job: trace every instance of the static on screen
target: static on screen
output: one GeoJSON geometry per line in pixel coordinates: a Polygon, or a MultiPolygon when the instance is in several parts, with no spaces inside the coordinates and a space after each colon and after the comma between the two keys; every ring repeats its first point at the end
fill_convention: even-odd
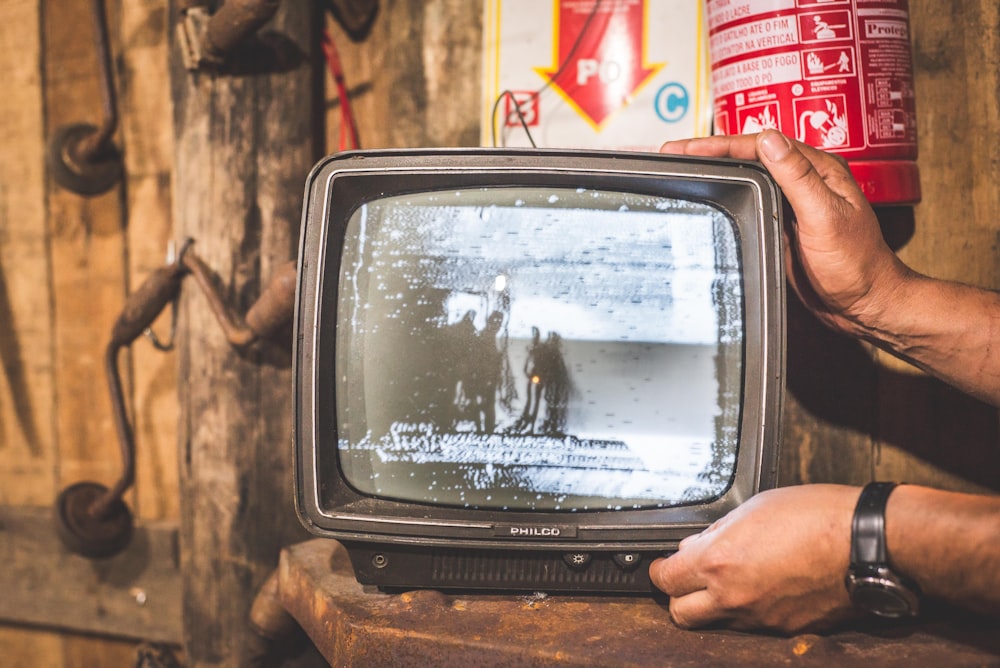
{"type": "Polygon", "coordinates": [[[349,484],[362,493],[396,500],[485,509],[580,511],[673,506],[703,502],[723,494],[731,483],[736,461],[743,367],[743,292],[736,224],[720,210],[694,202],[601,190],[504,187],[451,190],[383,198],[359,207],[349,221],[341,265],[336,351],[336,383],[339,462],[349,484]]]}

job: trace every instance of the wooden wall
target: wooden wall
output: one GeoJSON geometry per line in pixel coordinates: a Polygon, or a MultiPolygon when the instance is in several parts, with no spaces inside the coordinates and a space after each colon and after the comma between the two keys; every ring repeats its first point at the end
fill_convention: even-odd
{"type": "MultiPolygon", "coordinates": [[[[0,101],[0,358],[4,371],[0,385],[0,504],[10,507],[50,507],[59,489],[82,478],[112,484],[122,470],[103,373],[103,351],[125,294],[164,261],[171,230],[172,133],[166,63],[168,36],[165,4],[157,0],[107,1],[118,89],[120,120],[116,142],[125,148],[126,180],[107,194],[87,199],[64,190],[52,181],[43,162],[47,138],[64,123],[101,123],[101,103],[89,3],[51,0],[4,0],[0,5],[0,68],[4,73],[0,101]]],[[[122,364],[138,441],[137,484],[127,500],[142,522],[177,521],[179,508],[176,447],[177,395],[176,358],[140,344],[122,364]]],[[[30,630],[0,626],[0,653],[6,666],[97,666],[134,664],[136,640],[109,640],[40,628],[30,630]]],[[[95,595],[86,589],[60,590],[57,571],[29,585],[51,609],[73,609],[80,624],[100,613],[64,598],[95,595]]],[[[23,554],[2,541],[13,525],[6,521],[0,530],[5,567],[12,569],[47,563],[78,569],[87,564],[52,560],[55,544],[43,541],[44,554],[23,554]]],[[[51,532],[47,511],[33,524],[51,532]]],[[[108,601],[113,608],[125,601],[108,601]]]]}
{"type": "MultiPolygon", "coordinates": [[[[103,349],[125,295],[164,260],[167,244],[183,228],[174,215],[176,167],[169,64],[172,37],[166,0],[108,0],[121,118],[117,139],[125,152],[126,180],[110,193],[86,200],[54,184],[43,165],[46,140],[63,123],[99,120],[99,93],[87,3],[55,0],[0,0],[0,313],[0,507],[42,511],[64,485],[85,478],[111,483],[118,475],[118,455],[101,365],[103,349]]],[[[827,481],[860,483],[876,475],[969,490],[1000,492],[1000,421],[996,410],[966,398],[871,349],[827,333],[794,304],[790,304],[789,389],[782,474],[785,483],[827,481]]],[[[994,0],[965,0],[959,3],[910,0],[924,201],[911,213],[886,221],[887,233],[913,268],[931,274],[1000,289],[1000,8],[994,0]]],[[[372,36],[358,45],[335,29],[364,146],[474,145],[478,141],[481,5],[471,0],[383,0],[372,36]]],[[[144,525],[177,529],[181,519],[178,442],[180,412],[178,358],[139,340],[124,363],[130,410],[135,420],[138,451],[137,483],[128,500],[144,525]]],[[[131,665],[138,638],[83,635],[19,621],[16,615],[0,627],[0,655],[8,666],[131,665]]],[[[75,609],[85,592],[64,593],[44,579],[32,584],[49,606],[75,609]]],[[[332,96],[327,105],[327,147],[337,148],[339,113],[332,96]]],[[[0,525],[0,558],[43,561],[51,555],[13,552],[0,525]]],[[[267,487],[282,488],[285,481],[267,481],[267,487]]],[[[243,247],[233,253],[255,253],[260,249],[243,247]]],[[[155,328],[166,333],[166,317],[155,328]]]]}

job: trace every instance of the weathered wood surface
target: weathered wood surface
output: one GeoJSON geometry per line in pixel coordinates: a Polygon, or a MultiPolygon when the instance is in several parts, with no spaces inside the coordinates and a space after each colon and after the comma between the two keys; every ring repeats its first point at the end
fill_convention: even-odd
{"type": "MultiPolygon", "coordinates": [[[[305,536],[294,512],[291,484],[291,394],[290,339],[266,343],[247,351],[236,351],[226,340],[202,294],[191,286],[183,292],[179,338],[180,366],[181,547],[186,647],[192,666],[239,665],[239,650],[247,645],[249,608],[259,586],[275,567],[281,546],[305,536]]],[[[316,159],[314,75],[308,61],[313,47],[314,3],[284,3],[276,18],[262,29],[301,54],[291,71],[230,76],[186,72],[175,48],[171,63],[176,145],[176,221],[180,236],[194,238],[194,249],[216,274],[225,299],[241,314],[251,305],[277,267],[295,257],[304,180],[316,159]]]]}
{"type": "Polygon", "coordinates": [[[42,630],[19,627],[0,627],[0,654],[3,658],[4,668],[74,668],[119,667],[130,668],[135,665],[136,650],[134,641],[117,641],[95,636],[77,636],[70,642],[61,642],[59,637],[42,630]]]}
{"type": "MultiPolygon", "coordinates": [[[[126,293],[123,189],[120,184],[104,194],[88,198],[69,191],[50,180],[47,192],[47,225],[54,332],[55,439],[58,447],[57,485],[61,488],[80,480],[93,480],[110,486],[122,471],[109,400],[97,389],[104,387],[103,354],[112,324],[126,293]]],[[[43,31],[45,41],[44,78],[46,137],[52,136],[61,126],[82,122],[100,125],[102,109],[91,26],[90,4],[76,3],[57,7],[45,5],[43,31]]],[[[117,21],[116,7],[109,7],[109,24],[117,21]]]]}
{"type": "Polygon", "coordinates": [[[0,6],[0,68],[5,74],[5,94],[0,96],[0,144],[4,155],[0,163],[0,385],[0,504],[48,504],[55,494],[54,361],[50,274],[46,228],[43,99],[39,67],[42,47],[39,5],[33,0],[11,1],[0,6]]]}
{"type": "MultiPolygon", "coordinates": [[[[162,0],[128,0],[120,3],[118,31],[121,54],[119,73],[120,134],[124,148],[127,270],[129,292],[135,290],[150,273],[165,263],[169,243],[174,240],[172,208],[173,129],[167,56],[171,34],[166,5],[162,0]]],[[[143,337],[134,344],[123,358],[122,367],[130,370],[132,394],[130,405],[137,445],[134,508],[138,517],[151,520],[178,519],[180,506],[177,455],[177,355],[158,350],[143,337]]],[[[169,339],[171,314],[168,308],[154,328],[161,340],[169,339]]]]}
{"type": "MultiPolygon", "coordinates": [[[[106,195],[87,199],[64,190],[47,176],[44,155],[48,136],[63,123],[100,123],[100,92],[89,4],[33,0],[10,0],[0,4],[0,67],[4,73],[0,113],[0,358],[0,504],[22,506],[34,518],[37,541],[4,532],[4,540],[16,540],[19,573],[30,578],[16,583],[36,592],[32,607],[24,610],[24,622],[108,634],[138,635],[124,615],[104,621],[91,613],[75,620],[68,617],[93,605],[90,588],[51,585],[80,572],[85,563],[71,562],[41,537],[55,538],[51,515],[36,510],[51,504],[61,487],[85,478],[111,485],[121,470],[101,361],[110,330],[127,293],[139,284],[149,269],[162,262],[172,223],[169,203],[172,156],[156,138],[172,137],[167,69],[165,7],[151,0],[106,1],[119,96],[120,128],[114,140],[126,151],[126,180],[106,195]],[[59,572],[42,574],[48,565],[59,572]]],[[[176,445],[176,357],[153,351],[146,341],[138,342],[135,374],[127,352],[121,357],[129,409],[137,424],[137,489],[127,499],[140,518],[178,520],[176,445]]],[[[117,642],[55,632],[0,629],[0,663],[17,666],[127,665],[134,660],[135,640],[117,642]]],[[[23,592],[3,586],[0,598],[12,606],[23,592]]],[[[17,622],[17,612],[4,615],[4,623],[17,622]]]]}
{"type": "Polygon", "coordinates": [[[539,598],[416,591],[395,595],[366,592],[354,578],[346,550],[336,541],[317,539],[283,550],[278,576],[281,601],[313,639],[323,656],[333,666],[558,666],[582,668],[639,666],[898,666],[915,667],[1000,666],[1000,639],[991,620],[972,617],[959,621],[941,616],[878,630],[847,629],[830,635],[764,636],[724,630],[684,631],[672,624],[662,602],[651,598],[554,596],[539,598]]]}
{"type": "Polygon", "coordinates": [[[0,562],[5,565],[0,571],[0,622],[64,629],[76,632],[180,645],[182,629],[178,537],[177,523],[149,523],[138,526],[130,546],[123,552],[110,559],[94,561],[68,552],[51,529],[52,511],[46,508],[0,506],[0,562]]]}
{"type": "MultiPolygon", "coordinates": [[[[339,48],[363,148],[450,146],[477,146],[479,142],[479,121],[481,98],[481,65],[482,3],[465,0],[431,0],[424,2],[392,0],[380,3],[379,13],[369,38],[356,44],[336,25],[329,21],[330,29],[339,48]]],[[[326,144],[330,151],[337,151],[340,122],[335,89],[327,78],[330,102],[328,106],[326,144]]]]}

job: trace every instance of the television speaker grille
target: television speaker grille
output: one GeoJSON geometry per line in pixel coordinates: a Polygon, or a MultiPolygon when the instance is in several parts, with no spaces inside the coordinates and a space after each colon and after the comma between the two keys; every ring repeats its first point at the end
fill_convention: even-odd
{"type": "Polygon", "coordinates": [[[629,591],[648,588],[648,576],[645,568],[624,569],[614,562],[610,554],[586,555],[586,561],[578,567],[571,567],[563,555],[543,553],[500,553],[470,550],[438,552],[433,555],[431,573],[433,585],[443,587],[525,589],[553,587],[560,591],[577,587],[629,591]]]}

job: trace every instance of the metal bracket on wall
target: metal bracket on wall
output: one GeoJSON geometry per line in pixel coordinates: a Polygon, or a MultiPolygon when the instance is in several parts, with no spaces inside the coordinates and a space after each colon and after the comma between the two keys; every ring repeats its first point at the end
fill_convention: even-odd
{"type": "Polygon", "coordinates": [[[130,542],[133,530],[133,517],[122,497],[134,482],[135,464],[134,434],[128,418],[118,365],[119,352],[148,330],[164,308],[178,299],[184,275],[191,273],[206,296],[213,312],[230,344],[238,348],[245,348],[262,338],[271,336],[291,320],[295,297],[296,265],[290,261],[281,266],[258,299],[242,318],[227,307],[213,279],[211,270],[191,249],[193,241],[189,239],[183,245],[179,253],[164,266],[154,271],[128,299],[112,330],[111,339],[105,351],[105,369],[122,461],[122,474],[111,489],[97,482],[85,481],[72,484],[60,493],[56,502],[57,531],[64,545],[71,551],[90,558],[106,558],[121,552],[130,542]]]}
{"type": "Polygon", "coordinates": [[[59,127],[48,142],[46,159],[54,180],[61,186],[80,195],[93,196],[106,192],[120,181],[123,172],[122,155],[111,139],[117,128],[117,108],[105,7],[103,0],[92,0],[93,34],[99,69],[103,116],[100,127],[87,123],[77,123],[59,127]]]}
{"type": "Polygon", "coordinates": [[[215,13],[211,13],[206,0],[190,0],[182,10],[177,27],[177,35],[185,68],[191,71],[203,70],[218,71],[222,69],[229,55],[272,18],[279,8],[280,0],[227,0],[215,13]]]}
{"type": "MultiPolygon", "coordinates": [[[[213,13],[207,0],[181,0],[180,15],[176,28],[177,38],[185,68],[191,72],[204,71],[222,74],[242,74],[289,71],[307,60],[306,54],[284,35],[260,30],[273,18],[280,6],[280,0],[227,0],[213,13]]],[[[320,0],[320,5],[328,11],[353,41],[363,41],[370,32],[378,11],[378,0],[320,0]]]]}

